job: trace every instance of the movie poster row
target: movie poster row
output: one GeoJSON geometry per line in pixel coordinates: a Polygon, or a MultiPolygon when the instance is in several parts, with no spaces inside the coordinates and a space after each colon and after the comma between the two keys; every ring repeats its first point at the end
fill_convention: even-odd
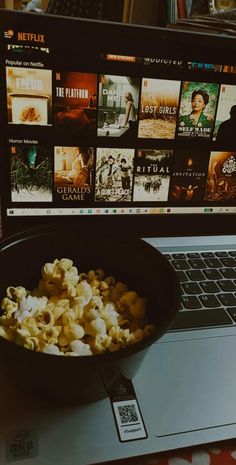
{"type": "Polygon", "coordinates": [[[94,202],[109,203],[117,202],[121,203],[130,202],[155,202],[184,203],[193,202],[200,203],[205,201],[210,202],[227,201],[236,199],[236,152],[226,152],[216,151],[210,152],[159,150],[139,150],[119,148],[67,147],[57,146],[53,148],[54,154],[47,148],[39,144],[19,144],[10,146],[11,160],[11,201],[16,202],[54,202],[58,205],[64,205],[69,202],[75,205],[91,206],[94,202]]]}
{"type": "Polygon", "coordinates": [[[137,137],[141,138],[162,139],[187,138],[198,137],[212,139],[222,145],[227,139],[227,144],[232,144],[235,139],[234,135],[236,120],[236,85],[226,84],[143,78],[136,77],[74,72],[56,72],[54,77],[51,70],[14,67],[6,67],[8,123],[13,124],[48,126],[53,125],[66,135],[76,135],[88,138],[92,136],[111,137],[121,137],[130,140],[137,137]]]}

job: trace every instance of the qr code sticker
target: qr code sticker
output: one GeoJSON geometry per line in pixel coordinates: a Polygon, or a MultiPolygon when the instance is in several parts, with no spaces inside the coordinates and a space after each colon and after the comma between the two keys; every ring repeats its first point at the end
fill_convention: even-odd
{"type": "Polygon", "coordinates": [[[137,408],[135,404],[125,404],[127,405],[118,406],[118,410],[120,418],[121,424],[138,422],[139,420],[138,414],[137,412],[137,408]]]}

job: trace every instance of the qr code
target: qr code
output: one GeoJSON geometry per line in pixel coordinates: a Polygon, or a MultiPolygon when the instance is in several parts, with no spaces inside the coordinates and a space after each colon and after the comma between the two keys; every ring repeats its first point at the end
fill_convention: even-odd
{"type": "Polygon", "coordinates": [[[118,406],[118,410],[120,418],[121,424],[128,423],[138,422],[139,420],[137,412],[137,408],[135,404],[127,404],[129,405],[118,406]]]}

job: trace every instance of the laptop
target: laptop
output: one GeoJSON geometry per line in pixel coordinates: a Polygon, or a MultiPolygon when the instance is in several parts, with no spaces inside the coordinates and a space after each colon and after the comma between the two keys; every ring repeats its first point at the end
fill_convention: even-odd
{"type": "MultiPolygon", "coordinates": [[[[5,420],[0,428],[0,463],[21,459],[23,463],[63,463],[83,465],[229,439],[236,436],[235,373],[236,326],[236,152],[235,129],[236,91],[236,42],[233,36],[202,34],[142,26],[48,15],[0,10],[1,77],[0,81],[1,157],[1,190],[2,240],[25,230],[50,225],[60,228],[60,224],[92,230],[97,234],[109,233],[127,237],[140,237],[165,254],[178,275],[182,287],[181,308],[170,330],[150,348],[140,369],[132,381],[142,414],[144,435],[121,441],[108,399],[79,407],[61,409],[39,403],[19,392],[1,377],[1,410],[5,420]]],[[[136,433],[131,414],[127,425],[136,433]]]]}

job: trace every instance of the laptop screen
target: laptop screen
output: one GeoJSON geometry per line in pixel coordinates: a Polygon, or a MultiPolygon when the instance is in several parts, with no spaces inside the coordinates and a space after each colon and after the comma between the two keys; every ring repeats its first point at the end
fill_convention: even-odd
{"type": "Polygon", "coordinates": [[[6,233],[26,227],[64,221],[114,231],[132,232],[145,236],[181,233],[231,232],[236,212],[236,49],[235,38],[116,23],[8,11],[2,10],[0,16],[1,54],[1,77],[0,81],[1,101],[0,114],[2,131],[1,168],[2,178],[1,187],[2,215],[6,233]]]}

